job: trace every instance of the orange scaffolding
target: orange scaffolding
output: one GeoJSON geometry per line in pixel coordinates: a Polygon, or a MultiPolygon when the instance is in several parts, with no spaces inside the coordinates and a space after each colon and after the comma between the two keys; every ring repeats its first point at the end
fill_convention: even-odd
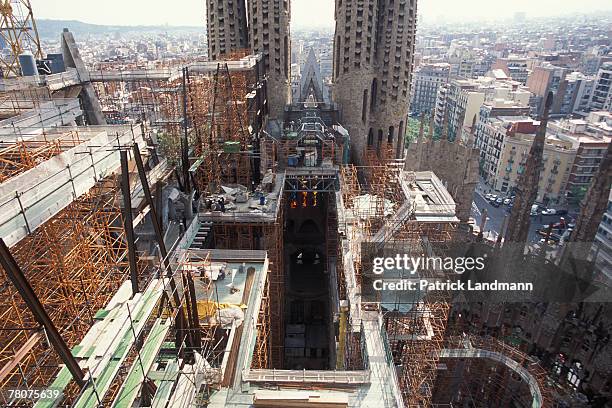
{"type": "MultiPolygon", "coordinates": [[[[117,179],[108,178],[101,181],[87,194],[74,202],[12,248],[13,254],[45,308],[69,347],[76,345],[92,325],[96,312],[106,304],[129,275],[127,264],[127,248],[118,200],[117,179]]],[[[4,271],[0,269],[0,343],[2,347],[0,351],[0,387],[45,387],[60,369],[61,361],[47,344],[43,334],[21,297],[7,279],[4,271]]]]}

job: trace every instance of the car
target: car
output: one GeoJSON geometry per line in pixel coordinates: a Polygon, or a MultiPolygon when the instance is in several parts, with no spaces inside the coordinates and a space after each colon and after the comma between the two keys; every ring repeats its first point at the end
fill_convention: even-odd
{"type": "Polygon", "coordinates": [[[485,193],[485,198],[486,200],[490,200],[493,195],[494,194],[488,193],[486,195],[485,193]]]}
{"type": "Polygon", "coordinates": [[[557,210],[548,208],[543,210],[542,210],[541,214],[544,215],[556,215],[556,211],[557,210]]]}
{"type": "Polygon", "coordinates": [[[497,200],[491,200],[490,204],[495,207],[500,207],[501,204],[503,200],[499,199],[495,199],[497,200]]]}
{"type": "Polygon", "coordinates": [[[508,205],[513,201],[509,198],[507,198],[503,200],[503,203],[504,205],[508,205]]]}

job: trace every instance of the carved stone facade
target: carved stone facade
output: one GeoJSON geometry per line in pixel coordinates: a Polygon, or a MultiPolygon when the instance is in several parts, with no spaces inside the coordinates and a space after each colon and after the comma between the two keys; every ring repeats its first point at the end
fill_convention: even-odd
{"type": "Polygon", "coordinates": [[[418,139],[411,144],[408,149],[405,162],[405,169],[409,171],[434,171],[443,183],[456,202],[456,215],[462,224],[467,224],[470,217],[474,192],[478,181],[479,154],[478,149],[468,146],[459,141],[451,142],[445,139],[433,142],[431,132],[434,126],[430,126],[430,133],[429,138],[423,138],[423,124],[421,124],[421,131],[418,139]]]}

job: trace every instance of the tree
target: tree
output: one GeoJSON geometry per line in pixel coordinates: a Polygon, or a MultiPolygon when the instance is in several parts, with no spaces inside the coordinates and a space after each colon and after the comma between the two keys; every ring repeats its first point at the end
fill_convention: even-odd
{"type": "MultiPolygon", "coordinates": [[[[406,143],[406,147],[408,147],[412,141],[416,140],[419,134],[420,124],[420,119],[416,118],[408,118],[406,129],[405,139],[406,143]]],[[[433,136],[433,140],[440,140],[440,132],[434,128],[433,136]]],[[[427,137],[429,133],[429,124],[427,121],[424,125],[424,136],[427,137]]]]}
{"type": "Polygon", "coordinates": [[[577,205],[583,200],[587,192],[588,188],[584,186],[576,186],[572,187],[568,195],[568,202],[572,204],[577,205]]]}

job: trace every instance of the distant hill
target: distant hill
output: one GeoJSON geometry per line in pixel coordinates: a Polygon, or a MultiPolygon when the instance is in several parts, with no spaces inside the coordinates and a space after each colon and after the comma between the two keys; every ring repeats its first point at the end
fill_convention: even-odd
{"type": "Polygon", "coordinates": [[[179,32],[192,31],[201,33],[205,32],[205,27],[185,26],[123,26],[101,25],[85,23],[74,20],[59,20],[37,19],[36,21],[39,34],[40,37],[46,39],[53,39],[58,38],[63,29],[67,28],[77,36],[88,35],[86,34],[97,35],[110,34],[118,32],[122,33],[133,32],[179,32]]]}

